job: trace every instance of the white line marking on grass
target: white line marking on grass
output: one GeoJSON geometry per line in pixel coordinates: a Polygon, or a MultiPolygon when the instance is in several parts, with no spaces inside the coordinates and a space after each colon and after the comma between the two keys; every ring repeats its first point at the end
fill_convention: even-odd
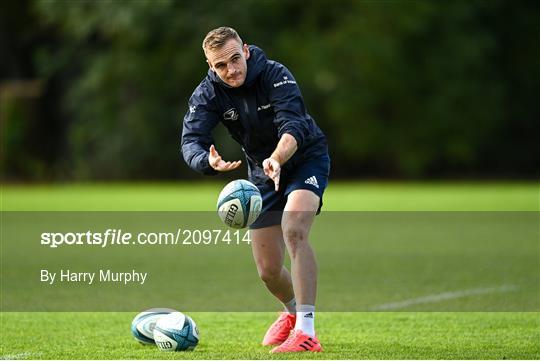
{"type": "Polygon", "coordinates": [[[497,293],[514,292],[518,290],[518,287],[514,285],[505,285],[501,286],[495,287],[478,288],[458,291],[446,292],[438,294],[429,295],[417,298],[407,299],[406,300],[382,304],[372,307],[372,310],[376,311],[393,310],[404,308],[413,305],[431,303],[454,299],[462,298],[479,295],[497,293]]]}
{"type": "Polygon", "coordinates": [[[0,360],[14,360],[27,359],[32,355],[38,355],[30,352],[22,352],[24,353],[12,354],[2,355],[0,356],[0,360]]]}

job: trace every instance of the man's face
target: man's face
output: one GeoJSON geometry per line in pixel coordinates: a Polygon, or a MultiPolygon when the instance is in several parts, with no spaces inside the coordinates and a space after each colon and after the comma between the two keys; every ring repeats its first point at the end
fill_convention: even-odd
{"type": "Polygon", "coordinates": [[[206,52],[207,61],[210,67],[219,77],[223,82],[232,87],[240,87],[245,81],[247,73],[247,64],[246,62],[250,55],[248,45],[243,45],[234,39],[229,39],[221,48],[210,50],[206,52]]]}

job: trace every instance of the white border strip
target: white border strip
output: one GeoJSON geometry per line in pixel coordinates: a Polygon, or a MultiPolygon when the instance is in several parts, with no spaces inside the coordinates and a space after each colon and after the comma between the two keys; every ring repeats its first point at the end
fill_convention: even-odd
{"type": "Polygon", "coordinates": [[[512,292],[518,291],[518,287],[514,285],[504,285],[502,286],[494,287],[478,288],[458,291],[446,292],[438,294],[429,295],[417,298],[408,299],[401,301],[394,302],[377,305],[370,309],[374,311],[380,311],[402,309],[414,305],[439,302],[447,300],[456,299],[485,294],[512,292]]]}

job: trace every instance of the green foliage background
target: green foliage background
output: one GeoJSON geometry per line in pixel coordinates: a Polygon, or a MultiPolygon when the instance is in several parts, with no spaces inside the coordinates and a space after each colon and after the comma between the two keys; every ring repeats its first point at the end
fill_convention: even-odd
{"type": "MultiPolygon", "coordinates": [[[[540,166],[537,142],[539,111],[536,98],[539,91],[539,49],[536,43],[540,27],[539,6],[534,2],[504,0],[435,2],[431,1],[266,1],[240,0],[224,2],[206,1],[27,1],[2,4],[1,19],[2,80],[37,78],[44,80],[44,92],[38,100],[3,97],[1,170],[7,179],[167,179],[196,176],[181,160],[179,149],[181,123],[190,94],[208,70],[200,45],[205,34],[214,27],[228,25],[237,29],[245,42],[263,47],[269,57],[284,63],[290,68],[300,84],[309,111],[329,137],[335,177],[537,177],[540,166]]],[[[216,143],[230,159],[241,155],[224,130],[216,130],[216,143]]]]}

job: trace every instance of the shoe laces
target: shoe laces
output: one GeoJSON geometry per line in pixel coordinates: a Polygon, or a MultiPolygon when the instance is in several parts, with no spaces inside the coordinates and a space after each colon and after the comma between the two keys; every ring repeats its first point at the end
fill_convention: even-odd
{"type": "Polygon", "coordinates": [[[295,342],[297,331],[293,329],[290,333],[289,336],[284,342],[284,343],[280,346],[285,347],[293,346],[295,342]]]}

